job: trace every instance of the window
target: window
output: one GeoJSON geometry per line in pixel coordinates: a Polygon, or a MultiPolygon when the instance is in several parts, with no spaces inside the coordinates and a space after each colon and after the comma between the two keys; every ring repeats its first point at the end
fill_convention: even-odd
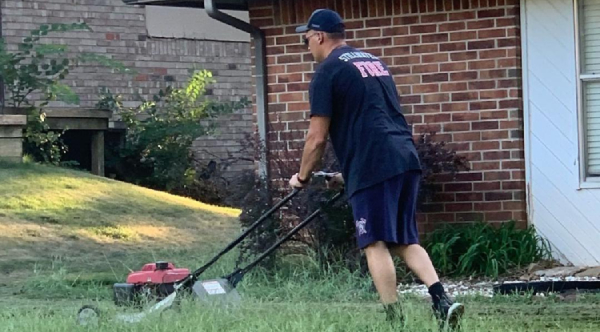
{"type": "MultiPolygon", "coordinates": [[[[149,37],[190,39],[205,40],[229,41],[236,42],[250,42],[250,34],[232,27],[209,17],[204,9],[196,8],[157,6],[146,6],[146,25],[149,37]]],[[[249,15],[247,11],[233,11],[223,10],[223,12],[249,23],[249,15]]]]}
{"type": "Polygon", "coordinates": [[[600,182],[600,1],[596,0],[579,0],[579,9],[578,13],[579,21],[579,60],[580,98],[582,125],[581,136],[583,140],[583,169],[584,181],[600,182]]]}

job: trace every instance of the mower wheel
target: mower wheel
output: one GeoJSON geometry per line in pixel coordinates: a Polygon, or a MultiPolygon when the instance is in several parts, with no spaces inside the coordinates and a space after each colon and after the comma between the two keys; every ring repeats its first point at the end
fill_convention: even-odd
{"type": "Polygon", "coordinates": [[[87,326],[97,326],[99,321],[100,313],[99,309],[97,307],[90,305],[85,305],[80,308],[77,314],[77,321],[78,325],[87,326]]]}

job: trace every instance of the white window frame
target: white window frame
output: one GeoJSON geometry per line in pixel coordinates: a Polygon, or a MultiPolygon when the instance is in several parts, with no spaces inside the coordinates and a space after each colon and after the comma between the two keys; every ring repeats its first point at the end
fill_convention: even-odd
{"type": "Polygon", "coordinates": [[[587,163],[587,134],[584,86],[585,82],[600,82],[600,73],[588,74],[583,74],[582,48],[581,34],[583,22],[580,17],[581,8],[583,0],[574,0],[575,45],[577,85],[577,105],[579,149],[579,174],[580,172],[579,186],[581,189],[596,188],[600,188],[600,176],[588,176],[587,163]]]}

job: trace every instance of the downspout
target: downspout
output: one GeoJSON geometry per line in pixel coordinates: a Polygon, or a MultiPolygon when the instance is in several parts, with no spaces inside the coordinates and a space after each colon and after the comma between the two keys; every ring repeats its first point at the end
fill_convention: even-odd
{"type": "Polygon", "coordinates": [[[258,131],[261,143],[260,152],[259,175],[265,185],[268,186],[267,136],[268,102],[267,88],[266,47],[266,42],[264,32],[258,28],[250,24],[218,10],[214,0],[204,0],[204,4],[207,14],[214,19],[221,22],[251,34],[254,41],[255,55],[255,60],[257,114],[258,131]]]}

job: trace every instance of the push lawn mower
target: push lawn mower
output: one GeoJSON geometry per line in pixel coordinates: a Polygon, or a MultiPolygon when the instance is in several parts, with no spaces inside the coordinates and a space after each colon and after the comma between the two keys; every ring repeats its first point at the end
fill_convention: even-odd
{"type": "MultiPolygon", "coordinates": [[[[207,303],[238,303],[241,299],[236,287],[246,274],[279,247],[306,226],[321,213],[322,207],[316,210],[253,261],[243,268],[237,268],[231,273],[221,278],[209,280],[199,280],[199,276],[215,263],[224,255],[241,243],[251,232],[257,228],[275,212],[299,193],[300,189],[295,189],[264,214],[240,235],[200,268],[190,273],[189,269],[183,268],[176,268],[171,262],[160,262],[145,264],[140,271],[133,272],[129,274],[125,283],[116,283],[113,287],[114,303],[119,306],[128,305],[140,306],[150,300],[159,301],[145,311],[134,314],[119,315],[118,319],[127,322],[137,322],[152,313],[158,313],[172,306],[179,293],[190,293],[196,298],[207,303]]],[[[78,311],[77,320],[80,325],[88,325],[97,323],[100,315],[99,311],[95,306],[85,305],[78,311]]],[[[343,189],[326,202],[325,206],[332,204],[343,195],[343,189]]],[[[316,172],[314,176],[329,179],[333,177],[334,173],[316,172]]]]}

